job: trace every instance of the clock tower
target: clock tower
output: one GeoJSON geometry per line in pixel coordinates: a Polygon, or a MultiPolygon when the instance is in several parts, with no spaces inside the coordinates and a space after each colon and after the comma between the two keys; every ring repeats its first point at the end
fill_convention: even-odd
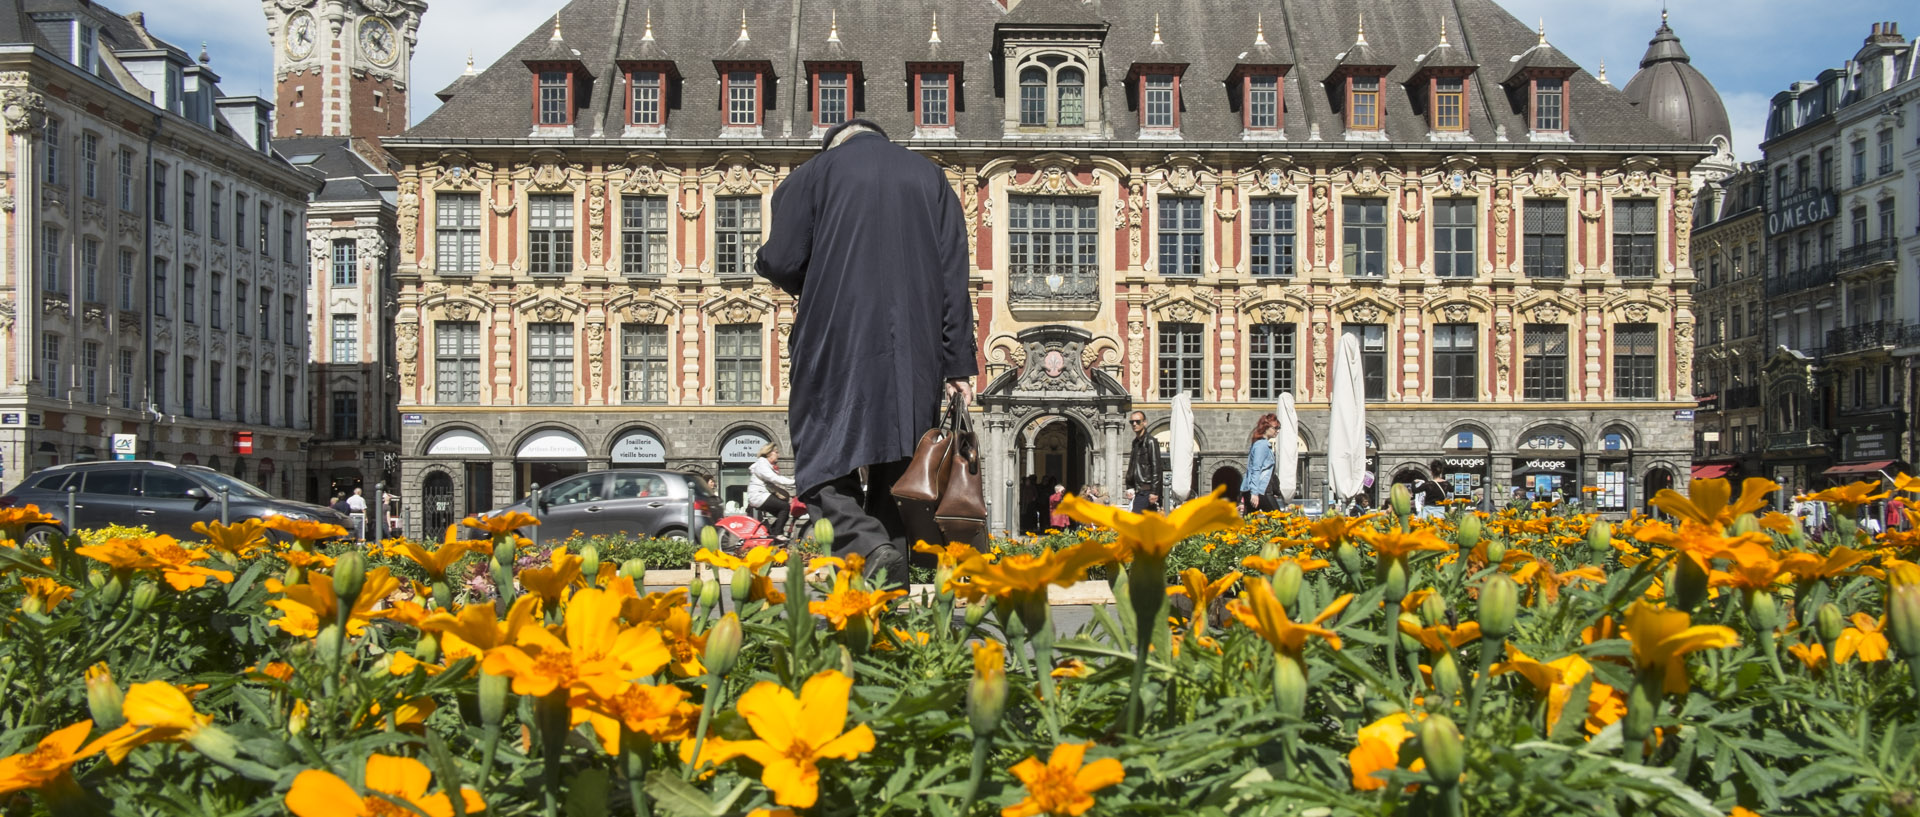
{"type": "Polygon", "coordinates": [[[356,136],[374,138],[397,134],[409,127],[410,59],[416,42],[418,25],[427,8],[426,0],[262,0],[274,49],[276,89],[275,137],[356,136]]]}

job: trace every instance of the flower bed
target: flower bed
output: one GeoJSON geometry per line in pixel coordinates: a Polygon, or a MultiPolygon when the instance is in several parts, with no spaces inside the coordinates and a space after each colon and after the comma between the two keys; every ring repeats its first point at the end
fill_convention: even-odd
{"type": "MultiPolygon", "coordinates": [[[[1006,814],[1518,814],[1910,814],[1920,790],[1920,577],[1914,532],[1870,536],[1845,522],[1873,485],[1820,494],[1842,522],[1815,541],[1785,515],[1760,513],[1773,483],[1749,479],[1736,500],[1721,480],[1655,499],[1672,522],[1636,519],[1617,526],[1551,506],[1416,521],[1397,495],[1397,511],[1356,520],[1265,514],[1242,520],[1217,496],[1145,517],[1067,499],[1061,509],[1095,528],[996,543],[994,555],[932,546],[941,594],[917,599],[866,585],[856,560],[812,559],[832,577],[810,592],[801,569],[770,579],[786,552],[692,553],[693,561],[734,570],[729,588],[710,578],[669,593],[644,593],[647,566],[677,560],[661,543],[575,540],[538,553],[510,533],[531,519],[469,520],[492,539],[347,546],[336,527],[279,521],[280,545],[260,522],[201,526],[204,542],[179,542],[132,529],[82,535],[39,551],[0,546],[0,603],[0,812],[14,813],[317,814],[1006,814]],[[1072,639],[1055,634],[1045,590],[1091,576],[1112,578],[1115,599],[1072,639]]],[[[0,524],[13,542],[38,510],[3,509],[0,524]]]]}

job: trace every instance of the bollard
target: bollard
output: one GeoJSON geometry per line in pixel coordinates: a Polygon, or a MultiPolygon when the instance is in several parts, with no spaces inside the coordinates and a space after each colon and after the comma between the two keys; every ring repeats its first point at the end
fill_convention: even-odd
{"type": "Polygon", "coordinates": [[[698,475],[688,474],[682,474],[686,480],[687,496],[687,537],[690,542],[700,542],[700,529],[698,525],[697,511],[695,501],[698,495],[695,480],[699,479],[698,475]]]}
{"type": "Polygon", "coordinates": [[[223,526],[230,524],[229,509],[230,489],[226,486],[222,485],[217,490],[219,509],[220,522],[223,526]]]}
{"type": "MultiPolygon", "coordinates": [[[[530,514],[537,520],[542,520],[541,486],[537,483],[532,483],[529,495],[530,514]]],[[[539,526],[535,524],[532,528],[530,536],[534,550],[538,552],[540,539],[539,526]]]]}
{"type": "MultiPolygon", "coordinates": [[[[77,515],[77,498],[78,484],[70,484],[65,487],[66,497],[66,516],[65,520],[67,531],[69,535],[79,530],[77,515]]],[[[70,483],[76,481],[70,479],[70,483]]]]}
{"type": "Polygon", "coordinates": [[[373,494],[373,502],[370,515],[373,532],[372,541],[377,544],[385,539],[386,528],[385,509],[386,493],[384,487],[384,480],[376,483],[373,494]]]}

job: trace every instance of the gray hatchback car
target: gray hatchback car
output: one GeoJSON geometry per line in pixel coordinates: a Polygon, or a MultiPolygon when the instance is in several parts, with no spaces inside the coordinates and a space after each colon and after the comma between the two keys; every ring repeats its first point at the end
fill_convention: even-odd
{"type": "Polygon", "coordinates": [[[690,510],[695,531],[714,523],[717,500],[699,476],[665,469],[612,469],[568,476],[540,489],[540,508],[536,514],[530,496],[503,509],[486,512],[486,517],[508,512],[534,513],[540,518],[541,539],[560,539],[576,532],[584,536],[625,535],[661,538],[688,537],[690,510]]]}
{"type": "Polygon", "coordinates": [[[25,532],[29,541],[66,533],[76,526],[83,529],[111,525],[144,526],[156,532],[185,540],[199,538],[190,528],[196,522],[220,520],[220,492],[225,488],[229,521],[277,516],[348,526],[347,516],[324,506],[277,498],[254,485],[206,467],[155,461],[134,460],[130,461],[98,461],[51,466],[34,473],[0,499],[0,507],[35,506],[58,521],[58,526],[38,526],[25,532]],[[74,520],[68,520],[68,488],[74,489],[74,520]]]}

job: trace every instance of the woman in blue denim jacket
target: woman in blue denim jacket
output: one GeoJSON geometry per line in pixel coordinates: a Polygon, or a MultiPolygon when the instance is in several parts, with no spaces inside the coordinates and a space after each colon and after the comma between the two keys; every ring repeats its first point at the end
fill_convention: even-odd
{"type": "Polygon", "coordinates": [[[1245,474],[1240,490],[1248,511],[1269,511],[1278,509],[1278,497],[1272,492],[1275,465],[1274,440],[1278,433],[1279,422],[1275,414],[1269,413],[1259,417],[1250,439],[1250,446],[1245,474]]]}

